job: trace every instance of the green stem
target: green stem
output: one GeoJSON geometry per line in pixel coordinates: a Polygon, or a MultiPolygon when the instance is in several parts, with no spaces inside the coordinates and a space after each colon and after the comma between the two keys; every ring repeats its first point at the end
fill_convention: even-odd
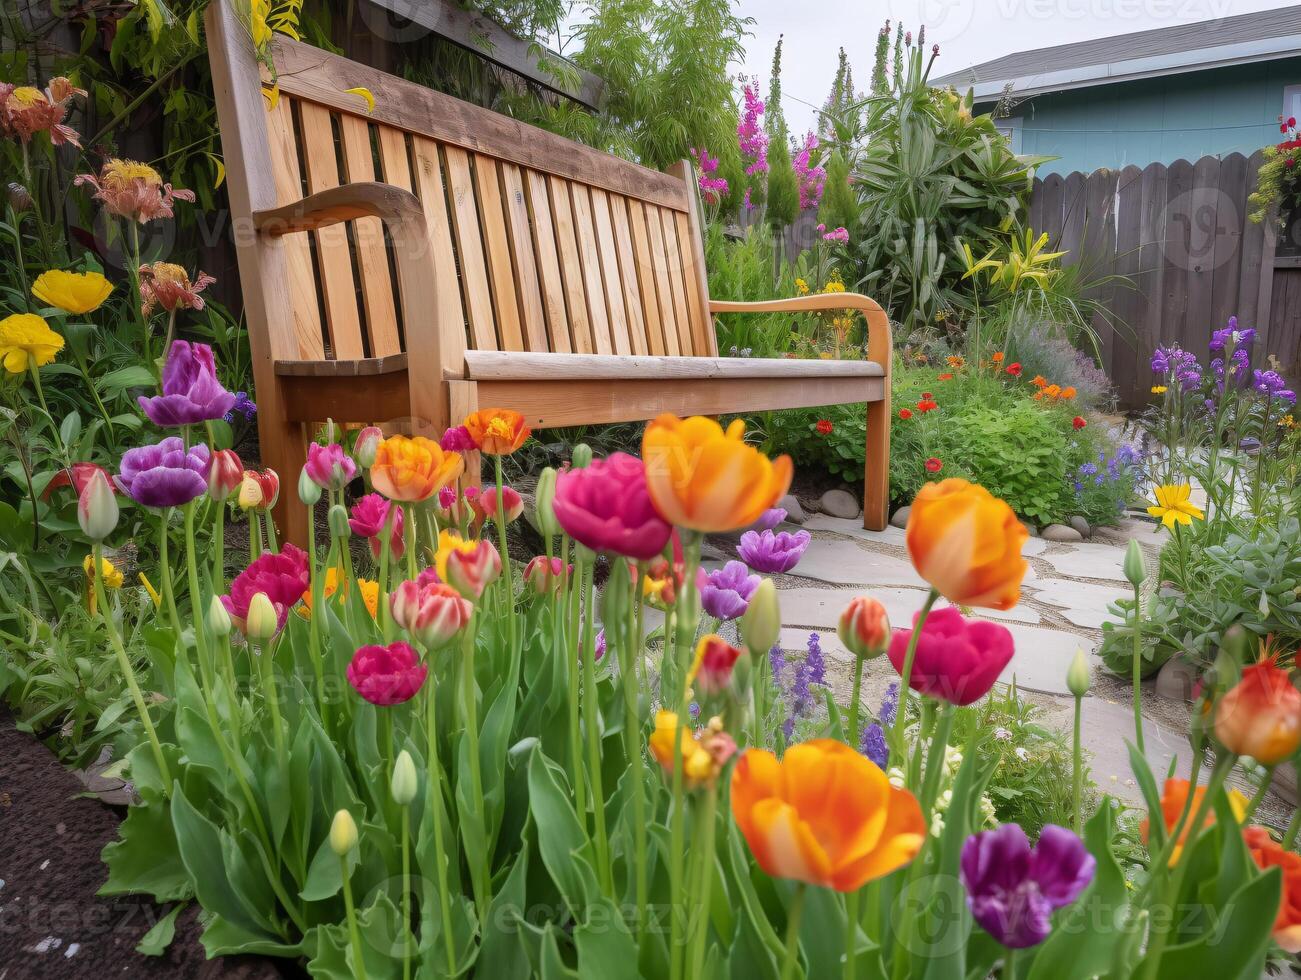
{"type": "Polygon", "coordinates": [[[785,941],[785,948],[780,976],[782,980],[789,980],[793,977],[798,956],[800,926],[808,886],[801,882],[797,886],[790,906],[787,911],[787,925],[785,941]]]}
{"type": "Polygon", "coordinates": [[[1083,826],[1082,811],[1082,802],[1084,774],[1082,760],[1082,745],[1081,734],[1082,712],[1082,697],[1076,696],[1074,700],[1073,747],[1073,794],[1074,816],[1074,830],[1077,836],[1081,835],[1083,826]]]}
{"type": "MultiPolygon", "coordinates": [[[[479,820],[485,820],[485,810],[479,744],[477,697],[477,686],[475,676],[475,630],[478,616],[476,612],[465,635],[461,668],[463,709],[471,774],[472,796],[476,809],[475,814],[479,820]]],[[[481,922],[486,922],[491,901],[489,869],[476,865],[471,867],[472,881],[481,922]]]]}
{"type": "Polygon", "coordinates": [[[258,664],[259,674],[262,680],[264,697],[270,711],[277,757],[283,773],[287,770],[287,754],[277,685],[275,676],[273,658],[274,642],[269,640],[252,653],[258,664]]]}
{"type": "Polygon", "coordinates": [[[1137,747],[1140,754],[1145,755],[1145,746],[1143,732],[1141,702],[1142,629],[1141,586],[1135,585],[1134,590],[1134,612],[1132,686],[1133,709],[1137,747]]]}
{"type": "Polygon", "coordinates": [[[412,943],[413,935],[411,925],[411,896],[410,853],[409,837],[410,833],[410,822],[409,805],[404,804],[401,808],[401,854],[403,889],[403,915],[404,935],[403,980],[410,980],[413,950],[412,943]]]}
{"type": "Polygon", "coordinates": [[[441,802],[442,798],[443,776],[438,753],[436,711],[436,687],[432,680],[425,684],[426,700],[426,714],[427,762],[431,777],[431,783],[427,788],[433,831],[441,917],[448,965],[448,977],[456,976],[456,959],[453,939],[451,911],[447,877],[447,858],[445,849],[441,802]]]}
{"type": "Polygon", "coordinates": [[[504,508],[502,459],[499,455],[494,457],[497,495],[496,500],[497,505],[494,520],[497,527],[498,544],[502,566],[502,594],[507,607],[508,653],[513,662],[517,647],[517,625],[514,613],[513,573],[508,548],[504,508]]]}
{"type": "Polygon", "coordinates": [[[860,908],[862,893],[862,887],[849,892],[846,897],[846,923],[844,980],[855,980],[856,974],[856,941],[859,928],[860,908]]]}
{"type": "Polygon", "coordinates": [[[181,623],[176,606],[170,561],[168,527],[172,510],[170,507],[163,510],[160,517],[160,566],[162,593],[167,611],[175,636],[179,640],[181,633],[181,623]]]}
{"type": "Polygon", "coordinates": [[[1250,801],[1240,821],[1243,826],[1248,825],[1270,788],[1275,767],[1271,765],[1267,767],[1259,786],[1250,801]]]}
{"type": "Polygon", "coordinates": [[[934,604],[939,598],[939,592],[932,587],[915,621],[906,650],[901,678],[900,695],[896,718],[890,730],[890,744],[896,758],[900,760],[907,758],[904,742],[904,733],[906,725],[912,673],[917,647],[925,622],[934,604]]]}
{"type": "Polygon", "coordinates": [[[392,641],[394,629],[388,595],[389,573],[393,529],[399,509],[397,502],[390,501],[381,533],[381,545],[378,590],[379,590],[378,613],[379,623],[384,640],[387,644],[392,641]]]}
{"type": "Polygon", "coordinates": [[[848,731],[846,740],[851,747],[857,744],[859,729],[861,688],[864,665],[864,658],[855,656],[855,660],[848,731]]]}
{"type": "MultiPolygon", "coordinates": [[[[583,637],[583,693],[584,725],[587,737],[595,832],[597,869],[602,888],[612,900],[614,892],[605,814],[605,801],[602,783],[601,760],[601,734],[602,724],[595,680],[594,591],[593,579],[595,555],[582,557],[584,622],[583,637]]],[[[513,614],[508,614],[513,623],[513,614]]]]}
{"type": "Polygon", "coordinates": [[[638,931],[644,930],[649,899],[649,886],[647,867],[644,761],[642,742],[643,727],[639,715],[637,672],[637,661],[642,655],[640,630],[641,596],[640,584],[642,571],[639,564],[632,585],[634,610],[627,618],[621,652],[621,677],[625,698],[625,723],[626,755],[632,768],[633,824],[635,843],[635,890],[638,906],[638,931]]]}
{"type": "Polygon", "coordinates": [[[561,587],[561,605],[564,610],[566,628],[563,633],[560,645],[560,653],[564,659],[568,688],[569,747],[576,804],[581,822],[586,825],[585,767],[582,756],[579,697],[579,666],[577,650],[578,622],[578,589],[574,588],[571,578],[567,573],[569,565],[570,544],[568,536],[561,535],[561,558],[567,572],[561,587]]]}
{"type": "Polygon", "coordinates": [[[221,594],[225,592],[224,571],[224,549],[226,501],[216,502],[214,523],[212,581],[214,594],[221,594]]]}
{"type": "Polygon", "coordinates": [[[709,913],[714,872],[714,843],[718,789],[715,783],[707,788],[701,814],[699,832],[695,843],[697,850],[697,872],[695,892],[701,907],[701,915],[692,938],[692,947],[689,959],[690,969],[687,975],[694,978],[705,977],[704,964],[707,938],[709,931],[709,913]]]}
{"type": "Polygon", "coordinates": [[[346,856],[340,856],[341,868],[346,915],[351,946],[355,962],[354,969],[357,980],[366,980],[367,976],[362,953],[362,947],[350,882],[350,878],[346,856]]]}
{"type": "Polygon", "coordinates": [[[211,667],[207,633],[205,611],[202,606],[197,561],[195,531],[195,515],[196,501],[190,501],[183,507],[186,548],[186,564],[191,606],[191,620],[195,637],[197,655],[200,667],[200,674],[204,684],[204,700],[210,702],[212,697],[211,680],[211,667]]]}
{"type": "Polygon", "coordinates": [[[316,680],[317,707],[324,731],[330,732],[331,726],[325,686],[324,668],[320,632],[322,619],[324,615],[324,585],[325,569],[318,568],[313,506],[307,505],[308,551],[312,604],[309,629],[310,656],[316,680]]]}

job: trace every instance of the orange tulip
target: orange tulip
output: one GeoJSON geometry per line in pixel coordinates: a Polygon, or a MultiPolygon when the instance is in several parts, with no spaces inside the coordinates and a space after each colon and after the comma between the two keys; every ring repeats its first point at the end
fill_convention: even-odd
{"type": "MultiPolygon", "coordinates": [[[[1190,785],[1188,780],[1173,778],[1165,780],[1161,801],[1162,817],[1167,834],[1172,833],[1185,808],[1190,785]]],[[[1206,791],[1206,786],[1197,786],[1188,817],[1169,859],[1171,865],[1176,863],[1187,840],[1193,817],[1201,805],[1206,791]]],[[[1243,794],[1231,788],[1228,793],[1230,809],[1239,821],[1245,815],[1249,802],[1243,794]]],[[[1215,824],[1215,810],[1209,809],[1202,823],[1201,831],[1215,824]]],[[[1149,841],[1149,820],[1143,819],[1140,823],[1140,835],[1145,844],[1149,841]]]]}
{"type": "Polygon", "coordinates": [[[433,496],[460,476],[464,468],[462,457],[456,452],[444,452],[437,443],[426,438],[396,435],[382,441],[376,451],[375,461],[370,471],[374,488],[390,500],[409,502],[423,501],[433,496]]]}
{"type": "Polygon", "coordinates": [[[1244,840],[1256,863],[1262,870],[1278,866],[1282,873],[1282,887],[1279,906],[1273,929],[1273,937],[1280,947],[1289,953],[1295,954],[1301,951],[1301,855],[1287,850],[1273,840],[1268,831],[1262,827],[1252,826],[1243,829],[1244,840]]]}
{"type": "Polygon", "coordinates": [[[732,773],[731,804],[734,817],[760,867],[770,876],[792,879],[847,893],[912,861],[926,838],[926,825],[917,800],[908,791],[892,787],[885,774],[866,757],[836,740],[818,739],[791,746],[780,761],[768,750],[745,751],[732,773]]]}
{"type": "Polygon", "coordinates": [[[732,737],[723,730],[719,718],[713,718],[701,732],[693,732],[678,722],[678,714],[660,709],[656,714],[654,731],[649,738],[649,749],[668,776],[673,772],[675,749],[674,741],[675,733],[681,742],[684,784],[689,790],[713,784],[723,767],[736,751],[736,744],[732,737]]]}
{"type": "Polygon", "coordinates": [[[492,455],[508,455],[518,450],[531,433],[521,413],[505,409],[491,408],[476,411],[465,418],[463,424],[478,448],[483,452],[492,455]]]}
{"type": "Polygon", "coordinates": [[[715,420],[697,416],[684,420],[665,413],[648,424],[642,441],[648,490],[656,508],[665,520],[678,526],[706,532],[723,532],[751,525],[788,490],[793,472],[791,459],[784,455],[773,461],[741,440],[746,426],[741,420],[734,420],[725,432],[715,420]]]}
{"type": "Polygon", "coordinates": [[[1009,506],[984,488],[956,478],[923,485],[913,502],[906,528],[906,543],[914,567],[939,593],[954,604],[1008,610],[1020,600],[1020,585],[1029,565],[1020,553],[1029,534],[1009,506]]]}
{"type": "Polygon", "coordinates": [[[1234,754],[1249,756],[1266,766],[1275,765],[1293,756],[1301,744],[1301,693],[1291,682],[1287,673],[1276,666],[1274,657],[1268,657],[1244,670],[1240,681],[1222,697],[1216,707],[1214,730],[1219,741],[1234,754]]]}

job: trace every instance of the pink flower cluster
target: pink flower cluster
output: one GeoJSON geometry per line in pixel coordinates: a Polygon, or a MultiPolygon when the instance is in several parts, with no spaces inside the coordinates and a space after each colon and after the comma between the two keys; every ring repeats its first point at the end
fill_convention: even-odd
{"type": "Polygon", "coordinates": [[[818,208],[824,190],[827,177],[825,168],[812,163],[813,154],[819,146],[819,141],[816,135],[811,131],[806,134],[803,146],[792,162],[799,186],[799,206],[802,211],[818,208]]]}
{"type": "Polygon", "coordinates": [[[692,157],[696,160],[699,170],[698,184],[703,200],[708,204],[713,205],[718,203],[729,188],[728,180],[716,175],[720,162],[719,158],[709,156],[708,152],[704,147],[690,150],[692,157]]]}
{"type": "Polygon", "coordinates": [[[817,227],[818,232],[824,241],[835,243],[847,244],[849,240],[849,235],[847,229],[842,226],[829,231],[826,228],[825,224],[820,223],[817,227]]]}
{"type": "Polygon", "coordinates": [[[744,110],[738,122],[737,130],[739,147],[743,156],[748,162],[744,172],[750,176],[766,173],[768,169],[767,155],[768,137],[763,128],[759,118],[765,113],[765,103],[757,96],[757,83],[747,82],[743,88],[744,110]]]}

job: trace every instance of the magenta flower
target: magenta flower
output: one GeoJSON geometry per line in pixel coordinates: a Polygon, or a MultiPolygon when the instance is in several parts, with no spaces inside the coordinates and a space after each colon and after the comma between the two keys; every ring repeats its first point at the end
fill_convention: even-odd
{"type": "MultiPolygon", "coordinates": [[[[381,534],[389,516],[390,501],[378,493],[371,493],[363,496],[354,504],[350,512],[349,525],[354,533],[368,540],[373,555],[378,558],[382,551],[381,534]]],[[[392,558],[396,561],[404,554],[403,513],[400,506],[395,513],[390,541],[392,558]]]]}
{"type": "Polygon", "coordinates": [[[440,440],[440,448],[445,451],[465,452],[477,450],[478,446],[464,425],[447,428],[440,440]]]}
{"type": "Polygon", "coordinates": [[[765,530],[758,532],[751,530],[742,534],[738,547],[739,557],[756,572],[771,574],[788,572],[800,561],[811,540],[811,534],[803,529],[795,532],[765,530]]]}
{"type": "Polygon", "coordinates": [[[757,531],[774,530],[777,526],[787,519],[788,513],[784,508],[777,507],[766,510],[754,524],[751,529],[757,531]]]}
{"type": "Polygon", "coordinates": [[[172,343],[162,378],[162,395],[150,397],[139,396],[137,400],[141,408],[153,423],[162,427],[178,427],[222,418],[235,406],[236,396],[226,390],[217,379],[213,351],[209,345],[177,340],[172,343]]]}
{"type": "Polygon", "coordinates": [[[280,553],[265,552],[246,567],[231,583],[228,595],[221,596],[220,600],[234,623],[241,632],[245,631],[249,605],[253,597],[259,593],[265,593],[277,612],[277,630],[282,629],[290,608],[310,589],[310,578],[307,555],[294,545],[286,543],[280,553]]]}
{"type": "Polygon", "coordinates": [[[558,476],[553,506],[557,521],[570,537],[594,551],[606,551],[640,560],[651,560],[663,551],[673,528],[658,515],[650,499],[642,461],[628,454],[615,453],[584,468],[564,470],[558,476]]]}
{"type": "Polygon", "coordinates": [[[340,445],[332,443],[327,445],[313,443],[308,446],[308,458],[304,468],[309,478],[319,487],[324,490],[341,490],[356,476],[357,466],[340,445]]]}
{"type": "Polygon", "coordinates": [[[181,506],[202,495],[207,489],[207,473],[210,460],[209,449],[201,443],[186,450],[182,438],[173,436],[156,443],[128,450],[123,456],[115,483],[121,491],[143,506],[157,508],[181,506]]]}
{"type": "Polygon", "coordinates": [[[428,671],[427,666],[421,663],[415,650],[407,643],[398,641],[385,646],[374,645],[364,646],[356,651],[346,670],[347,680],[360,696],[372,704],[379,706],[390,706],[406,702],[416,694],[424,683],[428,671]]]}
{"type": "Polygon", "coordinates": [[[723,568],[707,573],[702,569],[698,571],[697,581],[702,607],[706,613],[720,620],[734,620],[744,614],[751,598],[762,580],[758,575],[752,575],[743,562],[729,561],[723,568]]]}
{"type": "MultiPolygon", "coordinates": [[[[968,705],[981,698],[988,692],[1014,654],[1014,640],[1007,628],[991,622],[965,619],[955,607],[945,607],[931,611],[925,620],[917,647],[910,682],[912,689],[959,706],[968,705]]],[[[911,630],[899,630],[894,633],[886,654],[896,670],[902,672],[911,630]]]]}
{"type": "Polygon", "coordinates": [[[964,842],[960,862],[961,879],[968,893],[967,902],[974,919],[1002,945],[1015,950],[1040,944],[1050,934],[1052,912],[1074,901],[1092,881],[1097,863],[1077,835],[1060,826],[1046,825],[1034,849],[1018,824],[1006,824],[995,830],[974,834],[964,842]]]}

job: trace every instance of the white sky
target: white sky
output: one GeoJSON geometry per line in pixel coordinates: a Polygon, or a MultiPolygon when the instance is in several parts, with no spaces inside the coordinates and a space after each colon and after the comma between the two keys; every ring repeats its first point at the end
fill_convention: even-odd
{"type": "Polygon", "coordinates": [[[844,46],[851,62],[856,87],[863,91],[869,86],[875,42],[881,24],[888,18],[914,30],[923,21],[927,27],[927,44],[939,42],[941,50],[931,75],[944,75],[984,61],[1018,51],[1289,6],[1288,0],[799,0],[739,0],[739,13],[754,19],[743,72],[760,77],[766,87],[773,52],[778,36],[783,34],[783,109],[792,132],[813,128],[816,109],[828,95],[836,68],[838,47],[844,46]]]}

